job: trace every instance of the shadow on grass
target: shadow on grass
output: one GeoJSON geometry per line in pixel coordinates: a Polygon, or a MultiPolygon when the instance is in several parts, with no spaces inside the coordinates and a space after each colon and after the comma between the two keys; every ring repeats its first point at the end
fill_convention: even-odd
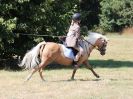
{"type": "Polygon", "coordinates": [[[94,66],[92,67],[96,67],[109,68],[113,68],[126,67],[133,67],[133,61],[118,61],[111,59],[109,60],[90,60],[90,64],[94,66]]]}
{"type": "MultiPolygon", "coordinates": [[[[111,59],[109,60],[88,60],[88,61],[92,67],[93,66],[95,68],[99,67],[102,68],[113,68],[128,67],[133,67],[133,61],[118,61],[111,59]]],[[[55,63],[55,64],[48,65],[46,68],[47,70],[54,69],[70,69],[74,67],[72,66],[66,66],[60,65],[55,63]]],[[[79,68],[85,68],[85,66],[83,65],[79,68]]]]}
{"type": "MultiPolygon", "coordinates": [[[[133,67],[133,61],[118,61],[111,59],[107,60],[88,60],[88,61],[92,67],[93,66],[95,68],[99,67],[102,68],[113,68],[128,67],[133,67]]],[[[51,64],[45,67],[47,68],[44,69],[48,70],[61,69],[73,69],[73,68],[72,64],[71,66],[65,66],[55,63],[53,63],[51,64]]],[[[17,71],[22,70],[21,68],[16,65],[18,64],[13,63],[15,64],[5,67],[3,65],[3,68],[1,64],[0,69],[0,70],[4,69],[5,70],[17,71]]],[[[81,65],[80,68],[85,68],[85,66],[83,65],[81,65]]]]}
{"type": "Polygon", "coordinates": [[[133,81],[133,79],[129,78],[131,79],[125,78],[120,79],[122,78],[95,78],[93,79],[78,79],[70,80],[72,79],[60,80],[54,80],[48,81],[50,80],[43,81],[46,82],[60,82],[58,83],[65,82],[78,82],[76,81],[80,82],[78,81],[85,82],[94,82],[107,81],[112,81],[110,82],[114,81],[112,82],[121,81],[133,81]]]}
{"type": "MultiPolygon", "coordinates": [[[[104,79],[97,78],[99,79],[95,78],[97,79],[76,79],[72,80],[70,79],[66,80],[62,80],[50,81],[51,82],[69,82],[82,81],[100,81],[104,79]]],[[[47,82],[47,81],[46,80],[46,82],[47,82]]],[[[49,81],[48,80],[48,82],[49,82],[49,81]]]]}

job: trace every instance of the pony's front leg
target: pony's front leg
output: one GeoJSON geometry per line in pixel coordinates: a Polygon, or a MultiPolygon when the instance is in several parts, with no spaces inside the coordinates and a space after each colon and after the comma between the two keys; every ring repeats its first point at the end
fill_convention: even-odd
{"type": "Polygon", "coordinates": [[[74,77],[76,72],[79,67],[79,65],[75,65],[73,71],[71,78],[71,80],[74,80],[74,77]]]}
{"type": "Polygon", "coordinates": [[[89,64],[87,60],[84,62],[82,63],[85,64],[86,68],[87,66],[87,69],[91,70],[94,75],[98,78],[100,77],[93,69],[91,65],[89,64]]]}

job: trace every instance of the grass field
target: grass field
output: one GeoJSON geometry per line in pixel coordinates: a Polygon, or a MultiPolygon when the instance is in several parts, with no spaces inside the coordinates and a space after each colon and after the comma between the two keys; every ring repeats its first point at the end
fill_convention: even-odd
{"type": "Polygon", "coordinates": [[[41,79],[39,77],[38,73],[35,74],[29,82],[25,83],[23,82],[25,78],[29,73],[28,71],[17,71],[17,72],[1,70],[0,73],[0,99],[133,99],[133,43],[132,45],[133,40],[133,36],[108,35],[107,37],[110,39],[107,49],[107,52],[105,56],[101,56],[96,50],[93,51],[90,57],[90,64],[94,66],[94,70],[100,75],[99,79],[95,78],[92,73],[88,70],[84,68],[80,68],[77,72],[75,76],[76,80],[72,81],[69,80],[71,76],[72,70],[73,69],[60,69],[50,70],[48,69],[44,71],[45,80],[47,81],[41,83],[41,79]]]}

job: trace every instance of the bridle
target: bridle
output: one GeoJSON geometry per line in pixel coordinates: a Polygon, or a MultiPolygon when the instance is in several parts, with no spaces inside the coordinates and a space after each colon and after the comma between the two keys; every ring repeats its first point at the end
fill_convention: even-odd
{"type": "MultiPolygon", "coordinates": [[[[86,42],[88,43],[86,44],[93,46],[96,50],[100,51],[100,53],[104,52],[105,50],[102,48],[106,47],[105,40],[104,42],[100,48],[99,47],[94,45],[88,41],[84,39],[82,39],[86,42]]],[[[88,50],[87,53],[89,56],[88,50]]],[[[87,48],[85,44],[86,50],[87,48]]]]}

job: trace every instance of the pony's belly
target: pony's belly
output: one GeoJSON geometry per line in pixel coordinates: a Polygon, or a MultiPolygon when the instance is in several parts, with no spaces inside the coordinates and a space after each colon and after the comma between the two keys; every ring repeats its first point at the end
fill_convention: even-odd
{"type": "Polygon", "coordinates": [[[63,56],[59,57],[54,61],[57,63],[63,65],[71,65],[73,60],[69,59],[70,58],[62,57],[63,56]]]}

